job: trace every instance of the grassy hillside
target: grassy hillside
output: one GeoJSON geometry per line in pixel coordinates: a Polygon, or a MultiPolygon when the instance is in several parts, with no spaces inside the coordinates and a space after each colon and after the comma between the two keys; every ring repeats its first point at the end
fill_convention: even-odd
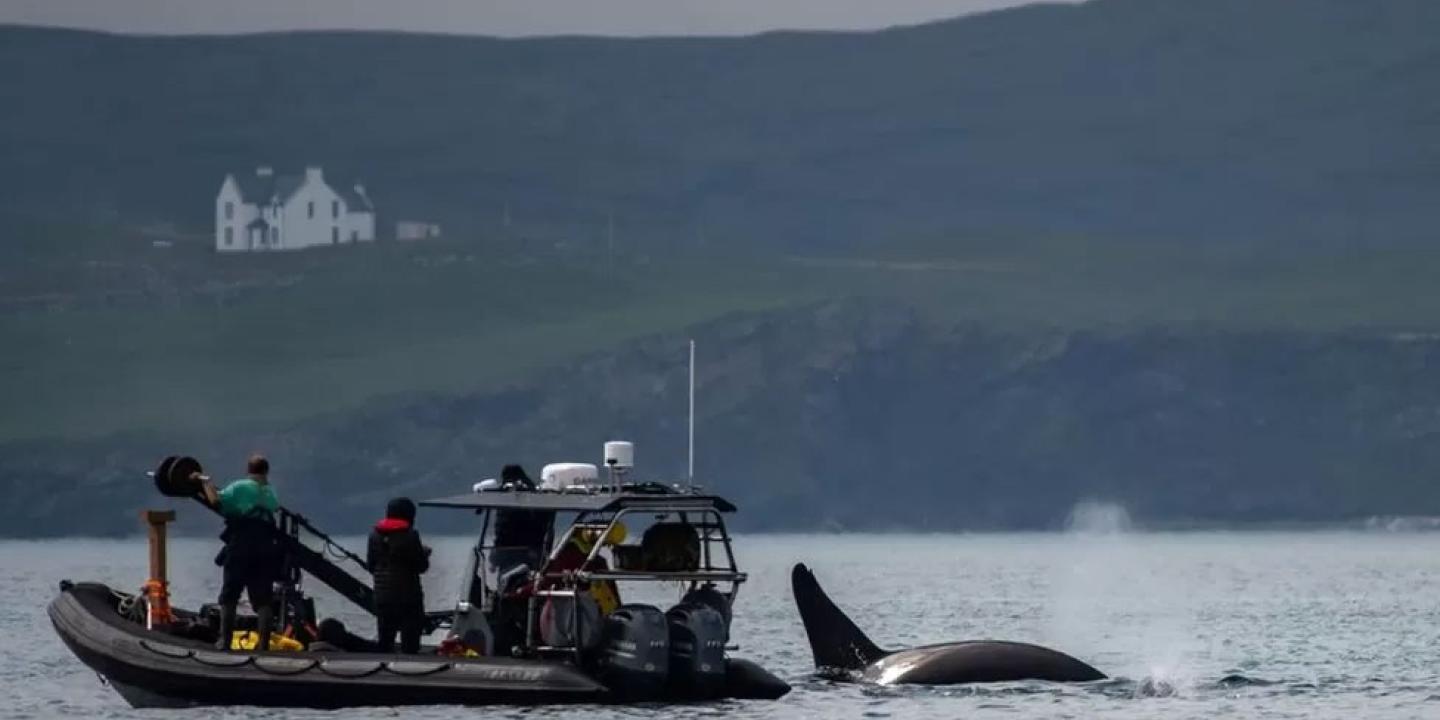
{"type": "Polygon", "coordinates": [[[256,424],[281,425],[316,414],[352,409],[366,400],[398,393],[476,391],[524,378],[528,372],[653,333],[673,330],[729,312],[772,308],[807,298],[804,289],[759,266],[672,261],[661,264],[621,256],[612,271],[595,259],[543,263],[476,253],[458,245],[418,249],[375,247],[297,257],[217,258],[208,254],[138,248],[141,260],[116,261],[87,280],[113,292],[97,294],[87,287],[43,296],[44,304],[0,314],[0,335],[11,349],[0,362],[0,393],[9,399],[0,418],[0,437],[83,437],[114,432],[176,429],[219,430],[256,424]],[[115,288],[137,276],[151,281],[128,295],[115,288]]]}
{"type": "Polygon", "coordinates": [[[595,243],[611,212],[628,238],[657,247],[745,246],[806,251],[881,246],[897,238],[975,232],[1057,233],[1159,239],[1382,244],[1435,238],[1440,129],[1440,4],[1421,0],[1098,0],[1080,5],[1042,5],[875,33],[785,33],[746,38],[505,40],[365,33],[305,33],[236,37],[129,37],[0,27],[0,64],[13,70],[0,87],[0,214],[129,223],[163,220],[203,229],[222,172],[265,164],[323,163],[336,178],[364,177],[387,220],[413,216],[438,219],[457,231],[494,230],[507,204],[516,229],[574,243],[595,243]]]}
{"type": "MultiPolygon", "coordinates": [[[[603,441],[620,437],[637,442],[643,477],[672,480],[684,471],[686,385],[684,340],[696,336],[701,348],[698,477],[742,505],[742,526],[787,529],[903,528],[936,530],[1057,527],[1078,500],[1122,502],[1143,524],[1355,520],[1372,515],[1440,513],[1440,493],[1432,480],[1440,469],[1440,378],[1433,370],[1440,353],[1438,337],[1376,333],[1213,330],[1034,330],[1021,333],[936,320],[903,305],[869,298],[737,314],[562,362],[512,386],[473,392],[410,393],[282,425],[260,424],[218,432],[184,425],[103,438],[0,443],[0,492],[25,510],[0,529],[0,535],[134,532],[136,510],[160,502],[143,472],[168,452],[193,453],[217,474],[237,473],[246,454],[260,448],[273,459],[281,495],[327,528],[361,530],[390,496],[431,497],[452,494],[508,464],[594,459],[603,441]]],[[[473,530],[463,515],[431,514],[426,527],[473,530]]],[[[190,526],[210,532],[214,523],[184,510],[190,526]]]]}
{"type": "Polygon", "coordinates": [[[823,300],[873,298],[910,307],[935,321],[1022,335],[1056,331],[1097,331],[1123,335],[1162,327],[1173,331],[1426,333],[1440,331],[1440,296],[1431,287],[1440,270],[1440,251],[1393,249],[1294,254],[1236,248],[1208,249],[1072,238],[962,238],[897,246],[890,255],[768,258],[732,254],[682,258],[621,253],[612,259],[583,253],[521,252],[466,240],[406,247],[384,245],[276,256],[218,257],[197,245],[153,248],[147,240],[102,234],[51,237],[47,251],[30,253],[24,271],[0,282],[0,335],[9,350],[0,359],[0,439],[95,437],[117,432],[227,431],[285,426],[314,416],[351,410],[386,396],[474,393],[530,383],[541,370],[734,314],[794,308],[823,300]]]}
{"type": "Polygon", "coordinates": [[[1333,519],[1359,513],[1440,512],[1433,421],[1440,413],[1433,358],[1440,357],[1440,202],[1440,3],[1416,0],[1098,0],[1080,5],[1041,5],[881,33],[786,33],[731,39],[497,39],[354,33],[159,38],[0,27],[0,290],[0,492],[28,511],[0,534],[127,530],[150,492],[139,472],[168,452],[196,452],[218,469],[262,447],[285,469],[287,498],[329,520],[370,513],[388,494],[452,491],[505,462],[586,458],[609,437],[637,439],[658,474],[674,473],[683,435],[683,340],[702,342],[702,472],[760,510],[753,523],[773,527],[1043,527],[1081,497],[1114,499],[1165,520],[1333,519]],[[205,242],[215,189],[226,170],[323,163],[332,178],[363,177],[386,223],[411,216],[444,223],[446,241],[219,258],[205,242]]]}

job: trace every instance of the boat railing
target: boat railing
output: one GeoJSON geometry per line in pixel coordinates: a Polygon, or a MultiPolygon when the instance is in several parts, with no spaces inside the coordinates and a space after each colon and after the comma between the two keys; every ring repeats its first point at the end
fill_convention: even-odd
{"type": "Polygon", "coordinates": [[[601,571],[579,571],[574,574],[576,579],[581,582],[596,581],[633,581],[686,582],[704,583],[711,582],[727,582],[740,583],[748,580],[748,574],[741,572],[718,571],[653,572],[638,571],[605,570],[601,571]]]}
{"type": "MultiPolygon", "coordinates": [[[[544,645],[537,643],[536,633],[544,601],[553,598],[574,599],[587,591],[591,582],[659,582],[688,583],[693,587],[718,584],[728,584],[727,602],[733,605],[740,587],[749,577],[737,567],[730,538],[720,511],[714,508],[697,508],[689,504],[668,508],[658,503],[649,507],[621,508],[602,513],[581,513],[553,545],[549,555],[534,576],[528,612],[526,645],[535,653],[550,655],[569,655],[581,661],[580,632],[575,634],[576,645],[544,645]],[[607,543],[603,541],[630,515],[652,516],[677,516],[682,524],[695,530],[700,553],[696,567],[673,571],[663,570],[612,568],[598,562],[607,543]],[[567,544],[581,531],[595,532],[595,538],[585,558],[576,569],[550,570],[567,544]]],[[[565,611],[571,614],[571,627],[579,628],[581,622],[580,603],[571,601],[565,611]]]]}

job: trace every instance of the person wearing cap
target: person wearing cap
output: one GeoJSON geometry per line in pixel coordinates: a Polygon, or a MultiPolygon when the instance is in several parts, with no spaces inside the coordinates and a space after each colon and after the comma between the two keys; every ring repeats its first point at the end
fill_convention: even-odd
{"type": "MultiPolygon", "coordinates": [[[[495,578],[494,588],[485,599],[485,611],[493,630],[495,647],[507,653],[526,637],[528,589],[535,573],[548,555],[550,537],[555,519],[555,511],[515,508],[497,509],[494,515],[492,546],[489,555],[489,563],[495,578]]],[[[520,464],[510,464],[502,467],[499,490],[523,494],[536,492],[538,488],[520,464]]]]}
{"type": "MultiPolygon", "coordinates": [[[[547,543],[554,521],[555,513],[551,511],[516,509],[504,509],[496,512],[495,520],[493,564],[500,575],[511,569],[524,565],[532,571],[538,568],[548,551],[547,543]]],[[[521,465],[505,465],[501,474],[501,489],[514,492],[534,492],[537,488],[521,465]]]]}
{"type": "MultiPolygon", "coordinates": [[[[509,510],[500,513],[496,520],[497,545],[516,547],[538,548],[542,547],[553,523],[554,513],[546,511],[520,510],[509,510]]],[[[514,492],[533,492],[538,489],[536,484],[528,475],[522,466],[513,464],[502,467],[500,486],[502,490],[514,492]]]]}
{"type": "Polygon", "coordinates": [[[202,486],[205,500],[225,518],[225,529],[221,536],[225,545],[215,562],[223,567],[222,587],[219,595],[220,617],[217,648],[229,650],[235,625],[237,606],[243,590],[258,617],[258,649],[268,649],[273,622],[273,585],[278,576],[281,552],[276,535],[274,515],[279,509],[278,500],[268,480],[269,464],[265,457],[255,453],[247,460],[247,476],[230,483],[221,491],[206,479],[202,486]]]}
{"type": "Polygon", "coordinates": [[[418,653],[424,622],[424,604],[421,577],[429,568],[430,549],[424,545],[415,526],[416,504],[408,498],[394,498],[388,503],[384,518],[377,522],[369,537],[367,552],[367,563],[373,576],[377,621],[379,651],[385,653],[393,652],[397,632],[400,637],[401,652],[408,654],[418,653]]]}

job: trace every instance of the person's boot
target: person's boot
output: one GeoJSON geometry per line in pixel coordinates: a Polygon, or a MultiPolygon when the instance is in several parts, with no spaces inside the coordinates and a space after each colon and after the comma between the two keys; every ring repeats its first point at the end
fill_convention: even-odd
{"type": "Polygon", "coordinates": [[[236,605],[222,605],[220,609],[219,632],[215,645],[217,649],[224,651],[230,649],[237,612],[236,605]]]}
{"type": "Polygon", "coordinates": [[[258,626],[256,651],[268,651],[270,638],[272,631],[274,612],[270,606],[261,607],[257,612],[258,626]]]}

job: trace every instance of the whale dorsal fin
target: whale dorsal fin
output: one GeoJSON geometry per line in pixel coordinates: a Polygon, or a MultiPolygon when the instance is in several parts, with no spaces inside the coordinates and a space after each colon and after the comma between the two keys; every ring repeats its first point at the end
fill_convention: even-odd
{"type": "Polygon", "coordinates": [[[821,587],[811,571],[803,564],[797,564],[792,570],[792,591],[810,643],[816,666],[820,668],[832,668],[850,670],[859,669],[889,654],[877,646],[834,604],[821,587]]]}

